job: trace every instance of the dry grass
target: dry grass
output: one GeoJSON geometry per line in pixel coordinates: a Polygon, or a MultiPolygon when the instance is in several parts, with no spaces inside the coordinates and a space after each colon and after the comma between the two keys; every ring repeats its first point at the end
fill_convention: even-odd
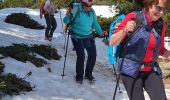
{"type": "Polygon", "coordinates": [[[170,61],[166,59],[160,58],[159,57],[158,61],[161,68],[163,72],[163,80],[165,85],[167,86],[169,84],[170,87],[170,61]]]}

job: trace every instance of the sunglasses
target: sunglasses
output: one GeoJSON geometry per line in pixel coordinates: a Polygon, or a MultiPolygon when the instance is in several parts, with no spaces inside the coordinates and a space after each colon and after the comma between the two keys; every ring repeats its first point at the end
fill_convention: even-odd
{"type": "Polygon", "coordinates": [[[157,11],[160,12],[165,12],[167,10],[165,9],[167,8],[163,7],[157,5],[155,6],[157,11]]]}

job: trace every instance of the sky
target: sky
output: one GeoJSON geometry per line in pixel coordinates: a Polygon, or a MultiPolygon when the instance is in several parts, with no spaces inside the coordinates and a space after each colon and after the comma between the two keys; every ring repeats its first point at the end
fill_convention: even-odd
{"type": "MultiPolygon", "coordinates": [[[[96,43],[97,51],[97,59],[95,67],[93,73],[97,81],[93,84],[89,84],[85,79],[82,85],[75,82],[75,72],[76,56],[75,51],[72,51],[73,46],[70,40],[69,41],[67,58],[65,72],[66,76],[62,79],[61,75],[63,70],[65,50],[64,49],[64,42],[67,35],[63,35],[62,24],[63,26],[62,20],[65,14],[65,9],[61,9],[61,17],[60,12],[54,15],[57,21],[57,28],[54,33],[54,39],[50,42],[44,39],[44,30],[29,29],[16,25],[9,24],[4,22],[5,17],[12,13],[20,12],[24,12],[30,15],[32,19],[36,20],[43,25],[45,25],[45,20],[39,18],[39,13],[38,9],[18,8],[8,8],[0,10],[0,46],[7,46],[17,42],[19,44],[24,43],[30,45],[35,44],[39,44],[50,45],[58,50],[58,54],[62,56],[61,60],[48,60],[44,58],[48,63],[48,64],[41,68],[36,68],[32,63],[28,62],[24,63],[9,57],[1,60],[1,62],[5,64],[4,74],[11,73],[15,74],[22,79],[28,72],[32,72],[31,76],[25,78],[31,85],[36,87],[30,92],[26,92],[19,95],[13,96],[5,96],[2,100],[112,100],[115,86],[116,80],[113,74],[112,67],[109,63],[107,56],[107,46],[103,43],[101,39],[97,38],[95,39],[96,43]],[[51,68],[52,72],[48,72],[47,68],[51,68]]],[[[115,14],[109,10],[107,6],[92,6],[95,10],[97,15],[101,15],[104,17],[111,17],[115,14]]],[[[123,93],[117,93],[116,100],[128,100],[126,92],[121,82],[120,83],[120,88],[123,93]]],[[[170,100],[170,89],[166,88],[166,94],[170,100]]],[[[146,100],[149,100],[147,95],[145,92],[146,100]]],[[[41,56],[36,55],[40,58],[41,56]]]]}

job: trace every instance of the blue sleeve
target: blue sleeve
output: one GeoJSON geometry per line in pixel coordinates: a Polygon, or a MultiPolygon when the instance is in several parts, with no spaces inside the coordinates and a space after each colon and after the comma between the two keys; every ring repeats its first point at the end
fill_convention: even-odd
{"type": "Polygon", "coordinates": [[[63,20],[64,23],[66,24],[70,23],[70,19],[71,15],[66,15],[63,20]]]}
{"type": "Polygon", "coordinates": [[[92,8],[93,14],[93,18],[94,22],[93,20],[93,26],[98,34],[101,35],[102,31],[102,30],[98,22],[97,17],[94,10],[92,8]]]}
{"type": "Polygon", "coordinates": [[[81,3],[74,3],[74,6],[73,6],[73,13],[72,16],[71,15],[67,15],[64,17],[63,21],[66,24],[70,23],[70,20],[74,19],[77,13],[78,13],[78,8],[80,10],[82,9],[82,4],[81,3]],[[70,17],[72,17],[70,18],[70,17]],[[73,18],[71,19],[71,18],[73,18]]]}

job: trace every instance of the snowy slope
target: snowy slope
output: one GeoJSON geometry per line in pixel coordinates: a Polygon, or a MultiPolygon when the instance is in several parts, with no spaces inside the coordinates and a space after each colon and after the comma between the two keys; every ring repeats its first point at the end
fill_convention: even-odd
{"type": "MultiPolygon", "coordinates": [[[[60,13],[57,13],[55,16],[58,26],[54,34],[54,38],[51,43],[45,40],[44,39],[44,30],[39,30],[27,29],[16,25],[8,24],[3,21],[8,14],[16,12],[24,12],[30,15],[34,19],[39,22],[45,25],[44,19],[39,19],[39,15],[38,10],[34,10],[26,8],[10,8],[6,9],[0,10],[0,46],[5,46],[10,45],[13,43],[25,43],[30,45],[33,44],[41,44],[50,45],[58,50],[59,55],[62,55],[62,59],[58,61],[54,60],[47,60],[49,64],[42,68],[37,68],[32,64],[30,62],[24,63],[15,60],[11,58],[6,58],[1,61],[6,65],[4,73],[13,73],[20,77],[24,77],[30,70],[33,74],[25,79],[30,82],[32,86],[35,86],[34,91],[33,91],[16,96],[7,96],[2,100],[112,100],[114,90],[115,86],[115,79],[111,70],[112,66],[109,63],[107,57],[107,47],[102,43],[101,39],[96,39],[97,51],[97,60],[96,65],[94,71],[94,75],[96,78],[96,84],[91,85],[85,80],[82,85],[78,84],[74,81],[75,73],[76,54],[72,49],[73,45],[69,42],[67,59],[65,72],[66,76],[62,79],[61,74],[62,74],[64,59],[64,55],[65,51],[63,50],[65,37],[62,33],[62,26],[61,22],[60,13]],[[53,70],[50,74],[47,69],[49,67],[53,70]]],[[[121,94],[117,93],[116,100],[128,100],[127,95],[121,83],[120,85],[122,92],[121,94]]],[[[60,10],[63,17],[65,14],[65,10],[64,9],[60,10]]],[[[170,90],[167,89],[166,92],[170,99],[170,90]]],[[[102,7],[95,6],[94,8],[97,9],[102,8],[102,7]]],[[[100,15],[102,10],[98,10],[100,15]]],[[[107,9],[104,7],[105,11],[107,9]]]]}

